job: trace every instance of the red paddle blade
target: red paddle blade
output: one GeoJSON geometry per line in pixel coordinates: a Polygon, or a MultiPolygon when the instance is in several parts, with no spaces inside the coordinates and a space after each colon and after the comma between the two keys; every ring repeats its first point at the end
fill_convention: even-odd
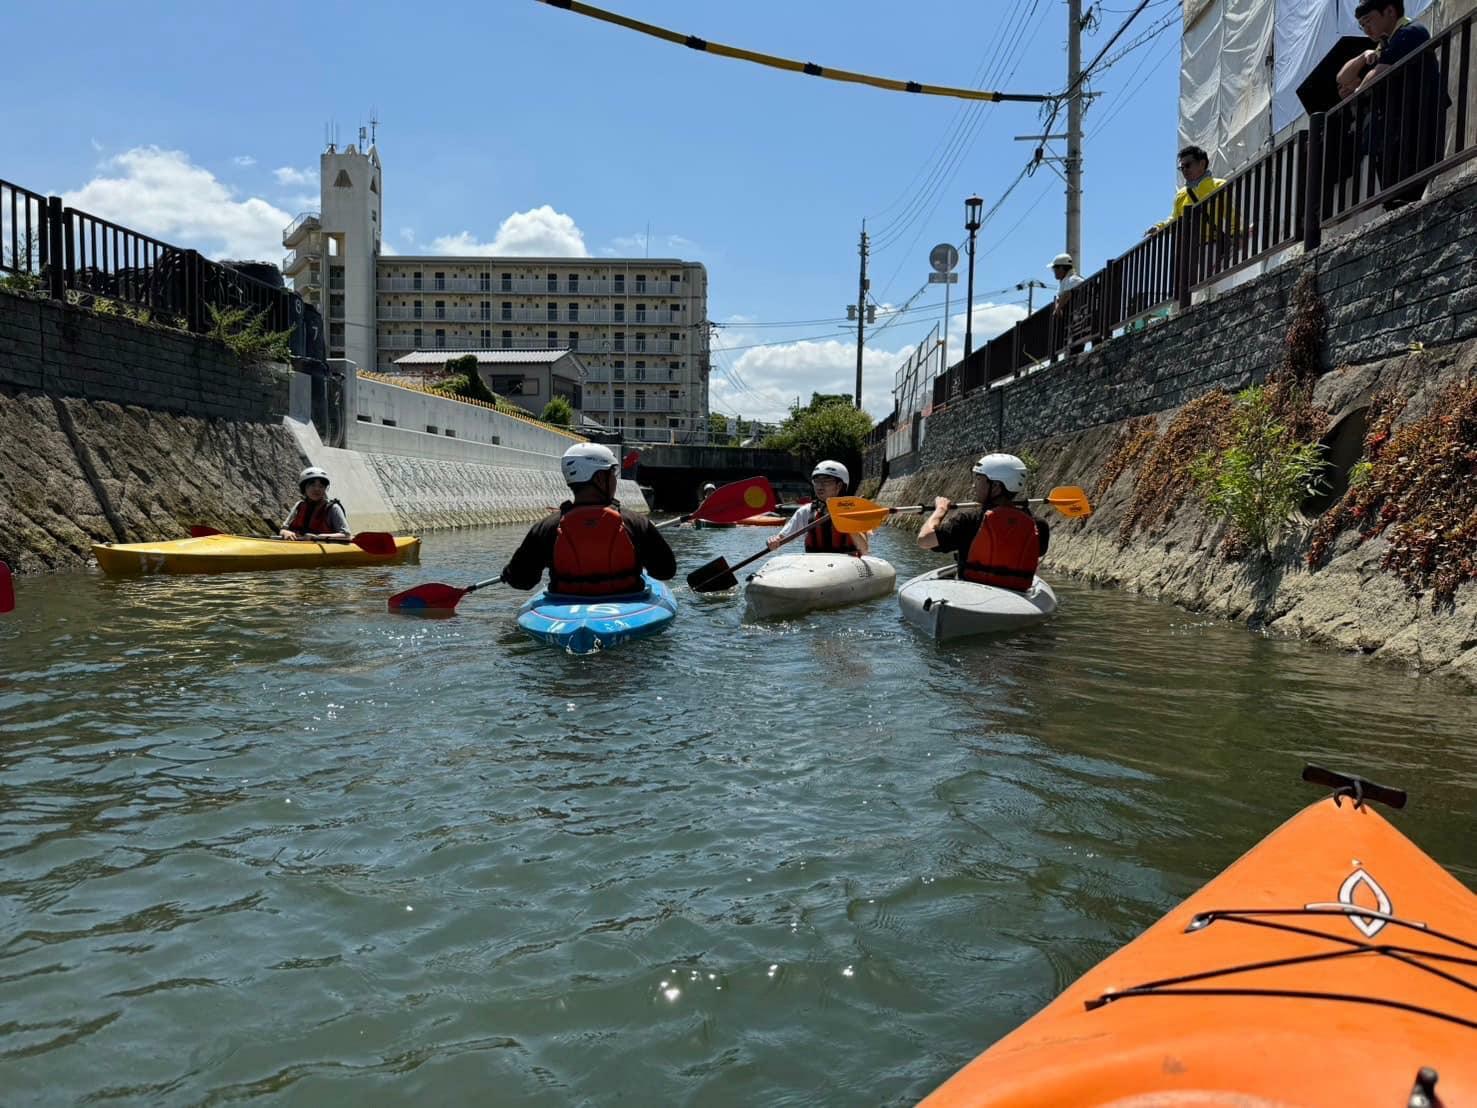
{"type": "Polygon", "coordinates": [[[189,529],[189,533],[191,537],[204,537],[223,534],[219,530],[203,525],[192,525],[189,529]]]}
{"type": "Polygon", "coordinates": [[[15,610],[15,598],[12,574],[8,565],[0,561],[0,615],[15,610]]]}
{"type": "Polygon", "coordinates": [[[777,505],[777,497],[771,484],[767,478],[761,476],[721,486],[709,495],[693,514],[693,518],[714,523],[731,523],[769,512],[777,505]]]}
{"type": "Polygon", "coordinates": [[[452,612],[460,600],[470,590],[439,583],[427,583],[391,596],[388,602],[389,611],[398,612],[434,614],[452,612]]]}
{"type": "Polygon", "coordinates": [[[376,555],[393,555],[398,551],[393,536],[387,532],[361,532],[353,537],[352,542],[357,546],[369,553],[376,555]]]}

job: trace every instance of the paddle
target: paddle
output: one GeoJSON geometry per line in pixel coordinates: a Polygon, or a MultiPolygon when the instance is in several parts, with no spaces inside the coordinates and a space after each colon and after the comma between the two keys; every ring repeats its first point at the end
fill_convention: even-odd
{"type": "MultiPolygon", "coordinates": [[[[827,506],[837,531],[843,533],[855,533],[873,530],[891,515],[931,511],[933,506],[924,504],[890,507],[880,505],[860,497],[836,497],[828,499],[827,506]]],[[[1093,510],[1084,491],[1077,486],[1063,486],[1052,489],[1047,497],[1030,499],[1029,503],[1048,503],[1063,515],[1072,518],[1081,518],[1092,514],[1093,510]]],[[[950,505],[955,508],[980,506],[977,501],[950,505]]]]}
{"type": "Polygon", "coordinates": [[[494,577],[460,588],[440,583],[427,583],[391,596],[388,601],[389,611],[419,612],[429,614],[450,614],[462,598],[470,593],[501,582],[501,577],[494,577]]]}
{"type": "Polygon", "coordinates": [[[777,502],[776,494],[767,478],[761,476],[724,485],[707,496],[694,512],[655,525],[659,529],[696,519],[712,523],[734,523],[772,510],[777,502]]]}
{"type": "MultiPolygon", "coordinates": [[[[772,551],[767,547],[731,567],[721,555],[693,571],[686,577],[689,587],[696,592],[723,591],[738,586],[735,572],[764,557],[772,551]]],[[[804,527],[779,541],[778,545],[784,545],[800,537],[826,519],[825,515],[820,515],[804,527]]]]}
{"type": "Polygon", "coordinates": [[[15,598],[12,574],[8,565],[0,560],[0,615],[15,610],[15,598]]]}
{"type": "MultiPolygon", "coordinates": [[[[357,546],[369,553],[382,556],[395,555],[397,551],[394,536],[387,532],[360,532],[346,542],[357,546]]],[[[193,525],[188,529],[191,537],[206,537],[225,533],[211,527],[200,525],[193,525]]],[[[347,540],[305,540],[324,542],[344,542],[347,540]]]]}

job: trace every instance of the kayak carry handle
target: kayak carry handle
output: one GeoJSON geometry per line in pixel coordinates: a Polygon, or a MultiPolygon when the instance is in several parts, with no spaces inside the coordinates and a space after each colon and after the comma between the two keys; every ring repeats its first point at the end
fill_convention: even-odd
{"type": "Polygon", "coordinates": [[[1408,799],[1406,791],[1371,782],[1354,775],[1344,774],[1311,764],[1306,764],[1300,776],[1303,781],[1332,788],[1336,804],[1341,802],[1341,797],[1348,796],[1354,800],[1356,809],[1362,807],[1365,800],[1375,800],[1394,809],[1404,809],[1408,799]]]}

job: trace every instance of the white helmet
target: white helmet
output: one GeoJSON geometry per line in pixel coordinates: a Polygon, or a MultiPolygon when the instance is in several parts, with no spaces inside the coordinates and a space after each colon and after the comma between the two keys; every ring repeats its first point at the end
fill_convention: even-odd
{"type": "Polygon", "coordinates": [[[711,482],[707,482],[702,487],[702,495],[706,497],[708,495],[716,491],[717,487],[715,483],[711,482]]]}
{"type": "Polygon", "coordinates": [[[1003,485],[1008,492],[1019,493],[1024,490],[1027,471],[1025,464],[1017,456],[1001,453],[993,453],[982,456],[971,469],[974,474],[984,476],[1003,485]]]}
{"type": "Polygon", "coordinates": [[[1071,267],[1075,264],[1072,255],[1068,253],[1060,253],[1054,258],[1050,264],[1051,268],[1055,268],[1061,266],[1071,267]]]}
{"type": "Polygon", "coordinates": [[[615,456],[607,446],[587,442],[574,444],[566,450],[561,459],[561,469],[567,484],[573,486],[590,482],[598,472],[619,469],[619,464],[615,456]]]}
{"type": "Polygon", "coordinates": [[[811,474],[812,480],[819,476],[827,476],[835,478],[840,482],[844,489],[849,487],[849,471],[843,464],[833,460],[823,460],[816,465],[811,474]]]}
{"type": "Polygon", "coordinates": [[[328,474],[324,469],[314,466],[310,466],[302,471],[299,478],[299,489],[302,490],[308,481],[315,479],[321,479],[327,485],[331,482],[328,474]]]}

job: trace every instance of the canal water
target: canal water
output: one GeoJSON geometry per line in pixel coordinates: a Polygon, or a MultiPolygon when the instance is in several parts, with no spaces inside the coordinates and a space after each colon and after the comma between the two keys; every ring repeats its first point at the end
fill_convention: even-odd
{"type": "MultiPolygon", "coordinates": [[[[1408,788],[1414,800],[1394,822],[1468,886],[1476,886],[1477,703],[1465,688],[1233,627],[1123,593],[1062,584],[1058,619],[1013,638],[936,647],[902,625],[893,601],[771,625],[744,624],[740,600],[678,594],[683,607],[670,634],[589,659],[565,656],[522,639],[510,619],[520,597],[495,588],[466,598],[456,619],[433,622],[386,614],[385,597],[420,580],[464,584],[497,572],[521,528],[430,536],[421,566],[194,578],[106,579],[94,573],[20,580],[18,611],[0,620],[0,1093],[4,1104],[905,1104],[915,1100],[1319,794],[1297,778],[1308,759],[1408,788]]],[[[735,560],[771,533],[739,529],[674,533],[682,573],[720,552],[735,560]]],[[[876,544],[904,575],[939,563],[892,532],[876,544]]]]}

